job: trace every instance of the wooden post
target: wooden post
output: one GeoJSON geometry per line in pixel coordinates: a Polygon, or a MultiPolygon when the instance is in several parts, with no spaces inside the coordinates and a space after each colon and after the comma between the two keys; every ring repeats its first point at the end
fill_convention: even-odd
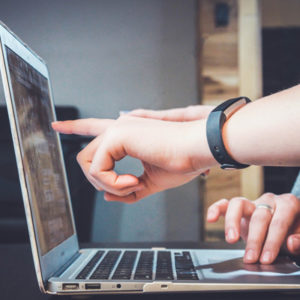
{"type": "MultiPolygon", "coordinates": [[[[229,98],[238,97],[239,93],[238,46],[238,0],[199,0],[199,42],[200,46],[199,61],[199,71],[200,103],[210,105],[217,105],[229,98]],[[216,6],[221,2],[228,5],[229,13],[228,24],[225,26],[217,26],[215,19],[216,6]]],[[[241,194],[240,182],[241,174],[240,170],[225,172],[218,167],[212,169],[205,183],[204,200],[204,207],[203,226],[205,226],[207,236],[211,240],[215,237],[223,237],[224,227],[224,221],[222,217],[218,223],[209,224],[205,222],[206,211],[209,205],[222,198],[230,199],[241,194]]]]}
{"type": "MultiPolygon", "coordinates": [[[[239,73],[239,93],[250,98],[250,99],[255,100],[262,96],[262,65],[261,32],[260,0],[239,0],[238,34],[238,51],[239,73]]],[[[256,199],[263,191],[263,171],[262,167],[253,166],[246,169],[241,172],[241,191],[243,196],[250,199],[256,199]]]]}
{"type": "MultiPolygon", "coordinates": [[[[227,99],[244,95],[252,99],[260,98],[262,91],[261,54],[259,0],[199,0],[199,12],[198,16],[199,34],[198,42],[199,46],[198,80],[200,103],[205,104],[217,105],[227,99]],[[227,26],[217,26],[215,19],[216,6],[220,3],[226,4],[229,8],[229,17],[227,26]]],[[[262,193],[262,168],[256,167],[252,167],[242,171],[238,170],[232,171],[224,171],[219,168],[213,168],[208,178],[205,183],[204,202],[204,209],[205,215],[208,206],[214,202],[222,198],[229,199],[236,196],[244,196],[253,199],[262,193]]],[[[211,224],[207,224],[203,215],[203,225],[209,233],[210,239],[214,236],[218,236],[223,237],[224,227],[223,218],[217,223],[211,224]]]]}

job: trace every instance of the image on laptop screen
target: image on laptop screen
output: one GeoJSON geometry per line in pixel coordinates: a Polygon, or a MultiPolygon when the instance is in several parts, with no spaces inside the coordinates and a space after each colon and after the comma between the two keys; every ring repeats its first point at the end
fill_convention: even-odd
{"type": "Polygon", "coordinates": [[[70,209],[68,202],[68,195],[64,178],[64,173],[60,158],[59,145],[56,134],[51,127],[51,123],[54,119],[51,106],[48,80],[35,69],[10,49],[6,47],[7,57],[13,92],[18,131],[26,183],[29,194],[31,209],[35,220],[34,225],[37,232],[39,245],[42,256],[74,234],[70,209]]]}

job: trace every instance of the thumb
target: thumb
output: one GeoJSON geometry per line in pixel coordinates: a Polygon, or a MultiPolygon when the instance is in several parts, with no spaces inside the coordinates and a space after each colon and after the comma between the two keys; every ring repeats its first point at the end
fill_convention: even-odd
{"type": "Polygon", "coordinates": [[[111,126],[114,121],[115,120],[109,119],[102,119],[91,118],[87,119],[80,119],[76,120],[60,121],[52,122],[52,127],[55,131],[66,134],[75,134],[82,135],[97,136],[101,134],[110,126],[111,126]]]}

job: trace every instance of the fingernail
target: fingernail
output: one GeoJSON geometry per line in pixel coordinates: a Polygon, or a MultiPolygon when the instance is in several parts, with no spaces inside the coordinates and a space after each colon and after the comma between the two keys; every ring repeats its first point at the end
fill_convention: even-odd
{"type": "Polygon", "coordinates": [[[235,231],[231,228],[230,228],[227,234],[227,236],[228,240],[233,241],[231,240],[235,240],[236,236],[235,231]]]}
{"type": "Polygon", "coordinates": [[[292,242],[292,246],[294,251],[299,250],[300,250],[300,239],[296,237],[293,237],[292,242]]]}
{"type": "Polygon", "coordinates": [[[245,260],[250,261],[254,261],[255,259],[255,253],[253,249],[249,249],[248,251],[247,249],[245,256],[245,260]]]}
{"type": "Polygon", "coordinates": [[[209,210],[207,214],[207,219],[211,219],[215,218],[216,214],[217,213],[213,210],[209,210]]]}
{"type": "Polygon", "coordinates": [[[272,253],[269,251],[267,251],[263,253],[261,260],[262,263],[270,263],[272,259],[272,253]]]}

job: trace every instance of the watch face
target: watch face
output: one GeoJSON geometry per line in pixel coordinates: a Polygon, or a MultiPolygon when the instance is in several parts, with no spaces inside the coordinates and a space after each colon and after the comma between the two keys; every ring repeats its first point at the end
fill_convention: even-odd
{"type": "Polygon", "coordinates": [[[235,164],[237,165],[231,164],[222,164],[220,167],[225,170],[232,170],[241,169],[249,167],[249,165],[243,164],[235,164]]]}
{"type": "Polygon", "coordinates": [[[223,170],[233,170],[238,169],[232,165],[222,164],[221,167],[223,170]]]}

